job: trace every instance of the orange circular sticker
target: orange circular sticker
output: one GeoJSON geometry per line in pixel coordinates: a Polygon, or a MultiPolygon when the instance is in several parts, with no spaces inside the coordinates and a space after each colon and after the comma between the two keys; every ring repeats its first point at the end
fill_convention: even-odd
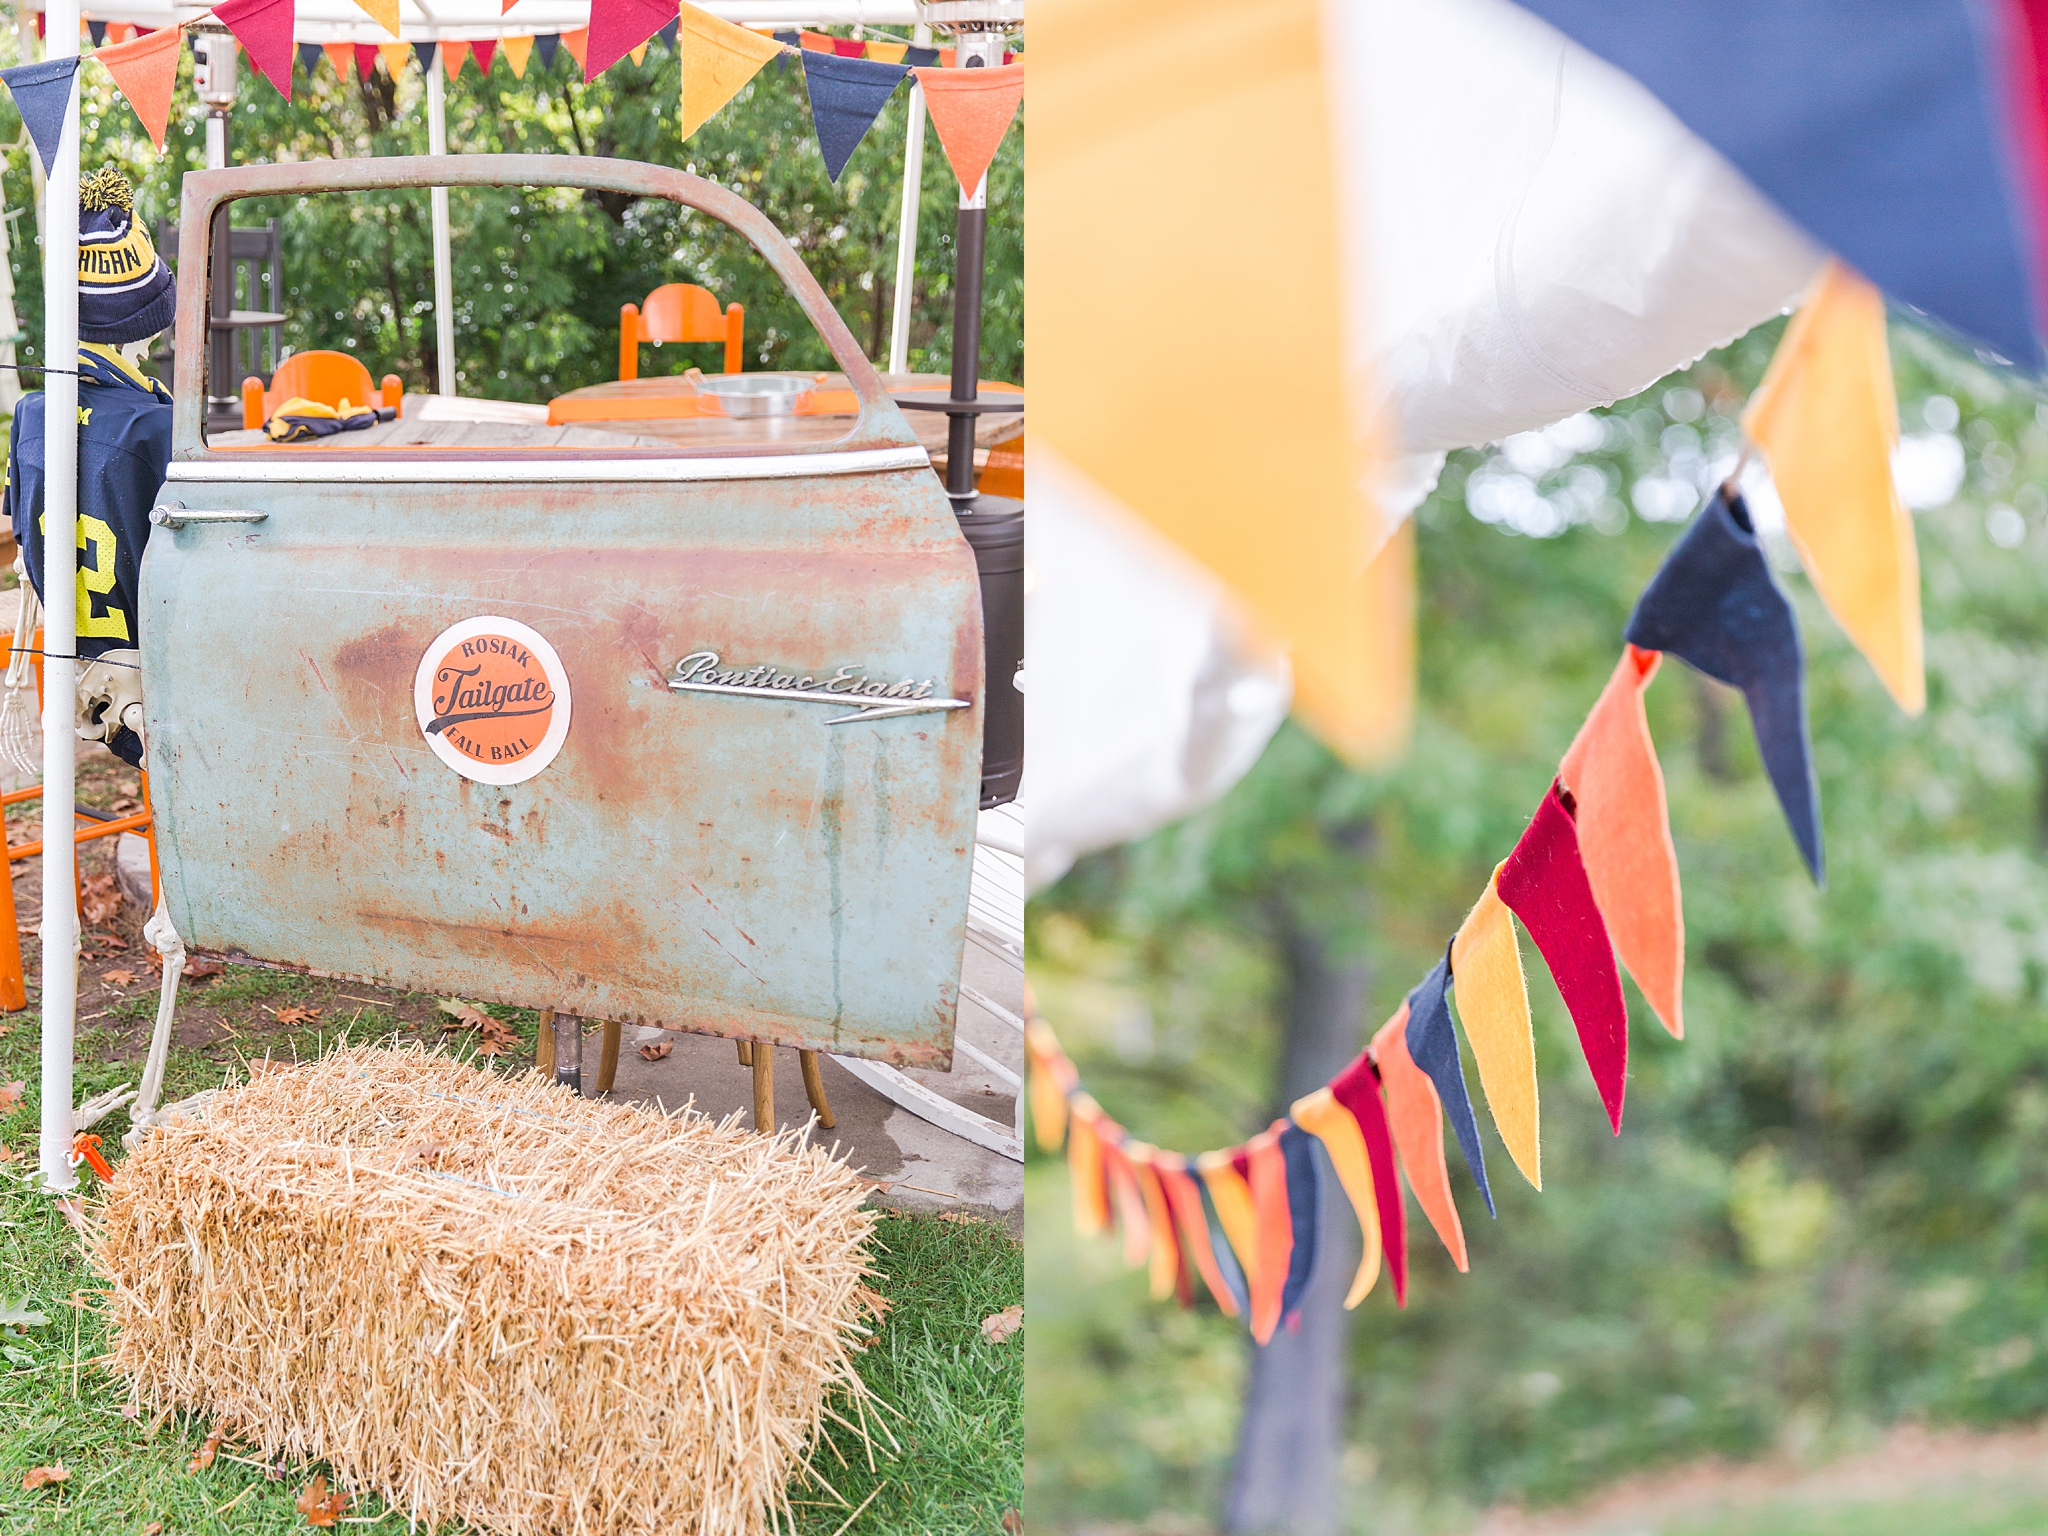
{"type": "Polygon", "coordinates": [[[548,767],[566,738],[570,713],[569,682],[556,651],[539,633],[515,620],[487,615],[458,623],[438,636],[423,655],[415,680],[415,703],[418,723],[431,749],[449,768],[474,781],[503,786],[524,781],[548,767]]]}

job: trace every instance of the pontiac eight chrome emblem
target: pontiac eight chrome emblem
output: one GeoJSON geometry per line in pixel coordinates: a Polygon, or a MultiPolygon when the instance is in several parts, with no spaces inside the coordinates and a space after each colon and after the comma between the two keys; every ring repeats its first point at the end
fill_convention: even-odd
{"type": "Polygon", "coordinates": [[[920,713],[971,708],[971,701],[934,696],[934,682],[906,678],[894,684],[864,675],[858,663],[844,665],[826,679],[777,671],[774,667],[722,668],[719,653],[704,649],[681,658],[667,686],[675,690],[860,707],[823,723],[830,725],[920,713]]]}

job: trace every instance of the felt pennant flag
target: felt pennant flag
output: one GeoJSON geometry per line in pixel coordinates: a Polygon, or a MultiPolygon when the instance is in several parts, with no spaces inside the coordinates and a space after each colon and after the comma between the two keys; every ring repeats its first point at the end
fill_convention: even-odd
{"type": "Polygon", "coordinates": [[[1660,653],[1625,644],[1622,658],[1563,760],[1558,779],[1576,801],[1576,827],[1580,851],[1592,891],[1617,954],[1669,1033],[1682,1039],[1683,922],[1678,864],[1669,826],[1664,780],[1649,732],[1642,696],[1660,665],[1660,653]]]}
{"type": "Polygon", "coordinates": [[[1824,857],[1805,707],[1803,647],[1796,616],[1771,575],[1742,499],[1719,493],[1676,544],[1639,598],[1626,630],[1627,641],[1645,649],[1670,652],[1711,677],[1739,688],[1745,695],[1758,748],[1797,845],[1816,883],[1824,886],[1824,857]]]}
{"type": "Polygon", "coordinates": [[[1503,1141],[1519,1169],[1534,1187],[1541,1189],[1538,1091],[1530,1010],[1512,915],[1499,897],[1497,868],[1453,940],[1451,958],[1457,1014],[1472,1049],[1484,1095],[1503,1141]]]}
{"type": "Polygon", "coordinates": [[[387,73],[394,82],[399,79],[413,56],[413,51],[407,44],[401,43],[376,45],[376,51],[383,60],[387,73]]]}
{"type": "Polygon", "coordinates": [[[458,78],[463,68],[472,58],[471,49],[460,40],[444,42],[440,48],[439,55],[447,79],[452,83],[458,78]]]}
{"type": "Polygon", "coordinates": [[[1269,1342],[1283,1315],[1285,1297],[1291,1277],[1294,1231],[1288,1198],[1287,1164],[1277,1123],[1245,1143],[1246,1178],[1256,1222],[1257,1267],[1249,1274],[1252,1304],[1250,1323],[1254,1340],[1261,1345],[1269,1342]]]}
{"type": "Polygon", "coordinates": [[[1204,1179],[1197,1178],[1192,1181],[1201,1195],[1208,1224],[1211,1248],[1221,1277],[1236,1309],[1228,1314],[1249,1323],[1250,1301],[1248,1280],[1223,1230],[1210,1187],[1204,1179]]]}
{"type": "Polygon", "coordinates": [[[65,124],[73,82],[80,59],[75,55],[0,69],[0,80],[5,82],[47,173],[52,170],[65,124]]]}
{"type": "Polygon", "coordinates": [[[907,72],[907,67],[808,51],[802,54],[814,125],[830,180],[836,184],[851,155],[907,72]]]}
{"type": "Polygon", "coordinates": [[[1626,1009],[1612,946],[1584,868],[1573,818],[1554,782],[1512,853],[1499,868],[1495,885],[1503,902],[1519,917],[1541,952],[1573,1020],[1586,1060],[1615,1134],[1619,1135],[1625,1094],[1628,1047],[1626,1009]]]}
{"type": "Polygon", "coordinates": [[[1923,712],[1925,693],[1919,571],[1913,521],[1896,493],[1890,460],[1899,436],[1883,294],[1840,261],[1832,259],[1786,331],[1742,419],[1746,434],[1763,451],[1785,510],[1787,529],[1822,600],[1907,714],[1923,712]]]}
{"type": "Polygon", "coordinates": [[[659,0],[594,0],[590,14],[587,55],[583,58],[586,80],[592,79],[642,44],[678,13],[676,0],[664,4],[659,0]]]}
{"type": "Polygon", "coordinates": [[[1095,1129],[1098,1116],[1093,1099],[1084,1093],[1074,1097],[1067,1155],[1073,1197],[1076,1232],[1085,1235],[1100,1234],[1106,1230],[1109,1216],[1101,1144],[1095,1129]]]}
{"type": "Polygon", "coordinates": [[[358,7],[383,29],[391,39],[398,40],[400,35],[400,0],[356,0],[358,7]]]}
{"type": "Polygon", "coordinates": [[[1450,983],[1451,946],[1447,944],[1444,956],[1408,995],[1408,1021],[1404,1037],[1410,1059],[1428,1074],[1449,1117],[1461,1151],[1491,1215],[1496,1214],[1484,1163],[1484,1154],[1465,1079],[1456,1036],[1446,996],[1450,983]]]}
{"type": "Polygon", "coordinates": [[[1102,1147],[1102,1157],[1111,1197],[1123,1236],[1123,1255],[1127,1267],[1138,1268],[1145,1264],[1149,1253],[1151,1228],[1135,1169],[1124,1150],[1125,1134],[1120,1126],[1106,1120],[1097,1127],[1102,1147]]]}
{"type": "Polygon", "coordinates": [[[1287,1119],[1275,1122],[1285,1169],[1291,1241],[1287,1278],[1281,1301],[1281,1321],[1291,1329],[1297,1326],[1299,1306],[1314,1273],[1320,1213],[1320,1176],[1313,1150],[1314,1138],[1287,1119]]]}
{"type": "Polygon", "coordinates": [[[107,36],[107,23],[99,20],[87,20],[86,29],[91,41],[95,48],[104,43],[107,36]]]}
{"type": "Polygon", "coordinates": [[[1429,1077],[1410,1059],[1405,1042],[1408,1008],[1405,1003],[1375,1036],[1371,1047],[1382,1077],[1392,1137],[1410,1188],[1461,1273],[1469,1269],[1465,1239],[1450,1188],[1444,1154],[1441,1106],[1429,1077]]]}
{"type": "Polygon", "coordinates": [[[1289,1112],[1294,1122],[1322,1142],[1359,1223],[1363,1240],[1361,1261],[1344,1304],[1347,1309],[1355,1308],[1375,1284],[1382,1265],[1382,1240],[1369,1154],[1362,1131],[1353,1115],[1338,1102],[1330,1086],[1295,1101],[1289,1112]]]}
{"type": "Polygon", "coordinates": [[[530,36],[509,36],[501,39],[503,53],[516,78],[522,78],[534,45],[534,38],[530,36]]]}
{"type": "Polygon", "coordinates": [[[431,71],[435,64],[438,45],[432,41],[416,42],[411,45],[413,55],[419,64],[423,72],[431,71]]]}
{"type": "Polygon", "coordinates": [[[248,54],[252,63],[288,101],[291,95],[292,37],[295,13],[294,0],[223,0],[213,8],[214,17],[228,28],[248,54]]]}
{"type": "Polygon", "coordinates": [[[962,70],[918,69],[917,78],[924,91],[931,120],[962,190],[972,193],[980,184],[1021,102],[1024,89],[1024,65],[1018,64],[1000,67],[962,70]]]}
{"type": "Polygon", "coordinates": [[[910,45],[902,61],[913,68],[923,68],[939,64],[939,51],[933,48],[910,45]]]}
{"type": "Polygon", "coordinates": [[[358,73],[366,77],[368,68],[374,66],[374,49],[346,43],[329,43],[322,46],[337,76],[345,82],[349,77],[352,61],[356,64],[358,73]],[[367,61],[361,57],[365,52],[369,55],[367,61]]]}
{"type": "Polygon", "coordinates": [[[745,86],[769,59],[780,56],[782,45],[685,2],[681,11],[681,137],[686,140],[745,86]]]}
{"type": "MultiPolygon", "coordinates": [[[[1213,1151],[1199,1155],[1196,1164],[1226,1241],[1243,1276],[1247,1298],[1258,1266],[1258,1226],[1250,1189],[1231,1151],[1213,1151]]],[[[1244,1314],[1249,1321],[1251,1314],[1248,1300],[1244,1314]]]]}
{"type": "Polygon", "coordinates": [[[627,56],[636,66],[643,64],[645,59],[648,47],[648,43],[644,41],[630,50],[627,56]]]}
{"type": "Polygon", "coordinates": [[[1029,1102],[1038,1144],[1044,1152],[1058,1151],[1064,1137],[1068,1114],[1067,1096],[1078,1088],[1078,1075],[1059,1047],[1051,1029],[1043,1020],[1034,1017],[1027,1022],[1025,1036],[1030,1069],[1029,1102]]]}
{"type": "Polygon", "coordinates": [[[1396,1173],[1395,1153],[1385,1106],[1380,1072],[1369,1054],[1363,1052],[1328,1085],[1337,1103],[1350,1113],[1363,1137],[1371,1170],[1380,1239],[1394,1286],[1397,1306],[1406,1306],[1406,1217],[1396,1173]]]}
{"type": "Polygon", "coordinates": [[[508,14],[517,2],[517,0],[501,0],[501,16],[508,14]]]}
{"type": "Polygon", "coordinates": [[[666,24],[658,30],[656,35],[670,52],[675,52],[679,46],[679,17],[673,15],[666,24]]]}
{"type": "Polygon", "coordinates": [[[560,41],[575,61],[579,69],[584,70],[586,82],[592,77],[587,68],[589,49],[590,28],[586,27],[560,33],[560,41]]]}
{"type": "Polygon", "coordinates": [[[1149,1289],[1153,1300],[1162,1301],[1175,1294],[1186,1268],[1175,1235],[1171,1211],[1154,1162],[1159,1150],[1143,1142],[1132,1142],[1124,1149],[1134,1169],[1149,1225],[1150,1241],[1149,1289]]]}
{"type": "Polygon", "coordinates": [[[553,68],[561,40],[560,33],[543,33],[535,36],[535,43],[539,52],[543,69],[548,71],[553,68]]]}
{"type": "Polygon", "coordinates": [[[135,29],[131,24],[115,22],[108,24],[105,30],[105,40],[117,44],[130,40],[135,34],[135,29]]]}
{"type": "Polygon", "coordinates": [[[166,28],[143,37],[101,49],[95,55],[96,62],[105,68],[160,152],[164,149],[179,60],[178,29],[166,28]]]}
{"type": "Polygon", "coordinates": [[[489,75],[493,57],[500,41],[494,38],[474,40],[470,45],[470,49],[482,74],[489,75]]]}
{"type": "Polygon", "coordinates": [[[1179,1229],[1179,1247],[1191,1260],[1220,1309],[1231,1318],[1240,1315],[1234,1291],[1225,1278],[1210,1238],[1209,1223],[1197,1183],[1188,1171],[1186,1161],[1162,1154],[1156,1161],[1160,1181],[1179,1229]]]}
{"type": "Polygon", "coordinates": [[[862,58],[867,57],[867,46],[864,40],[833,38],[831,42],[831,51],[839,57],[862,58]]]}
{"type": "Polygon", "coordinates": [[[302,70],[310,79],[322,55],[322,47],[314,43],[299,43],[296,50],[298,61],[302,70]]]}
{"type": "Polygon", "coordinates": [[[799,32],[801,50],[821,52],[829,54],[834,52],[834,39],[828,35],[806,30],[799,32]]]}
{"type": "Polygon", "coordinates": [[[886,63],[904,63],[908,45],[870,40],[866,46],[866,56],[871,59],[886,63]]]}

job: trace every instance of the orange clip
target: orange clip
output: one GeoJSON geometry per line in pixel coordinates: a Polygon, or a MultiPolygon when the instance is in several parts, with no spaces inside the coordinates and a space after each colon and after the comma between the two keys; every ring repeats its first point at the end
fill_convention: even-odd
{"type": "Polygon", "coordinates": [[[114,1171],[97,1150],[102,1143],[98,1134],[82,1133],[75,1138],[72,1155],[74,1160],[82,1158],[102,1181],[111,1181],[114,1171]]]}

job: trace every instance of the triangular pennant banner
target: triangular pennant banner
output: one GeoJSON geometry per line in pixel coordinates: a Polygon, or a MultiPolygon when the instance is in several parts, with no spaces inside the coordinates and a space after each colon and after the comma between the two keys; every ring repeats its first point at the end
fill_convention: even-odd
{"type": "Polygon", "coordinates": [[[1496,1215],[1485,1168],[1483,1149],[1466,1082],[1447,998],[1450,981],[1451,948],[1447,944],[1445,955],[1409,994],[1405,1042],[1411,1060],[1429,1076],[1451,1124],[1469,1170],[1491,1215],[1496,1215]]]}
{"type": "Polygon", "coordinates": [[[1286,1120],[1276,1122],[1285,1169],[1291,1241],[1287,1279],[1281,1299],[1281,1322],[1293,1327],[1303,1296],[1314,1274],[1320,1207],[1320,1179],[1313,1151],[1313,1139],[1306,1131],[1286,1120]]]}
{"type": "Polygon", "coordinates": [[[674,0],[594,0],[590,15],[588,53],[583,60],[586,80],[593,79],[655,34],[664,25],[679,14],[674,0]]]}
{"type": "Polygon", "coordinates": [[[1896,395],[1889,356],[1884,299],[1880,291],[1837,260],[1828,262],[1816,287],[1792,320],[1742,420],[1745,431],[1763,452],[1785,510],[1787,529],[1821,598],[1907,714],[1918,714],[1926,707],[1919,574],[1913,522],[1894,486],[1890,460],[1898,439],[1896,395]]]}
{"type": "Polygon", "coordinates": [[[87,20],[86,27],[88,34],[95,48],[104,43],[107,37],[108,23],[98,20],[87,20]]]}
{"type": "Polygon", "coordinates": [[[452,82],[458,78],[464,66],[470,62],[472,55],[469,47],[459,40],[444,42],[440,47],[439,56],[447,79],[452,82]]]}
{"type": "Polygon", "coordinates": [[[866,45],[867,57],[880,62],[896,64],[904,63],[909,45],[871,40],[866,45]]]}
{"type": "Polygon", "coordinates": [[[1251,1289],[1258,1262],[1257,1220],[1248,1184],[1230,1152],[1210,1152],[1200,1155],[1195,1161],[1223,1234],[1245,1284],[1244,1313],[1248,1323],[1251,1316],[1251,1289]]]}
{"type": "Polygon", "coordinates": [[[1441,1105],[1429,1077],[1410,1059],[1405,1042],[1408,1009],[1405,1002],[1375,1036],[1371,1046],[1382,1078],[1392,1139],[1411,1190],[1461,1273],[1469,1268],[1464,1235],[1449,1183],[1444,1153],[1441,1105]]]}
{"type": "Polygon", "coordinates": [[[1536,1189],[1541,1189],[1539,1106],[1531,1017],[1512,916],[1497,894],[1497,869],[1452,942],[1455,1007],[1472,1049],[1483,1092],[1502,1139],[1518,1168],[1536,1189]]]}
{"type": "Polygon", "coordinates": [[[517,0],[502,0],[501,7],[501,15],[508,14],[517,2],[517,0]]]}
{"type": "Polygon", "coordinates": [[[131,24],[115,22],[107,24],[104,40],[119,44],[130,40],[136,33],[136,29],[131,24]]]}
{"type": "Polygon", "coordinates": [[[591,77],[587,69],[587,57],[589,50],[590,27],[586,27],[563,32],[560,36],[561,45],[567,49],[579,68],[585,71],[586,82],[591,77]]]}
{"type": "Polygon", "coordinates": [[[675,52],[679,45],[679,17],[673,16],[656,34],[669,51],[675,52]]]}
{"type": "Polygon", "coordinates": [[[1593,893],[1618,956],[1671,1036],[1683,1038],[1682,997],[1684,934],[1677,858],[1669,827],[1664,781],[1648,728],[1642,694],[1659,667],[1660,653],[1625,644],[1623,657],[1562,761],[1558,779],[1577,801],[1576,818],[1579,847],[1593,893]]]}
{"type": "Polygon", "coordinates": [[[681,137],[686,140],[749,82],[767,60],[781,54],[782,44],[731,23],[696,6],[684,3],[681,10],[681,137]]]}
{"type": "Polygon", "coordinates": [[[367,49],[346,43],[327,43],[323,48],[336,74],[345,81],[349,78],[352,60],[359,74],[366,74],[365,64],[374,67],[374,49],[367,49]],[[370,56],[366,62],[362,56],[366,51],[370,56]]]}
{"type": "Polygon", "coordinates": [[[961,70],[921,68],[917,72],[932,122],[962,189],[971,194],[980,184],[1021,102],[1024,90],[1024,64],[961,70]]]}
{"type": "Polygon", "coordinates": [[[834,39],[828,35],[806,30],[799,32],[800,49],[830,54],[834,52],[834,39]]]}
{"type": "Polygon", "coordinates": [[[867,46],[864,40],[833,38],[831,42],[831,51],[838,57],[863,58],[867,56],[867,46]]]}
{"type": "Polygon", "coordinates": [[[298,61],[302,70],[310,79],[322,55],[321,45],[313,43],[299,43],[296,50],[298,61]]]}
{"type": "Polygon", "coordinates": [[[1102,1233],[1107,1228],[1108,1214],[1100,1141],[1095,1129],[1096,1117],[1089,1111],[1094,1103],[1084,1094],[1075,1097],[1068,1146],[1068,1163],[1073,1195],[1075,1228],[1083,1236],[1102,1233]]]}
{"type": "Polygon", "coordinates": [[[1211,1248],[1221,1277],[1235,1305],[1230,1315],[1249,1321],[1250,1303],[1248,1281],[1223,1229],[1210,1185],[1203,1179],[1195,1179],[1194,1184],[1202,1198],[1209,1231],[1211,1248]]]}
{"type": "Polygon", "coordinates": [[[164,149],[179,58],[177,29],[173,28],[99,50],[93,57],[106,70],[147,131],[159,153],[164,149]]]}
{"type": "Polygon", "coordinates": [[[939,50],[932,48],[912,45],[907,48],[903,62],[914,68],[922,68],[936,65],[939,61],[939,50]]]}
{"type": "Polygon", "coordinates": [[[1291,1266],[1294,1247],[1294,1226],[1289,1206],[1287,1163],[1277,1125],[1252,1138],[1245,1146],[1246,1168],[1243,1176],[1250,1192],[1256,1224],[1257,1267],[1251,1278],[1251,1333],[1257,1343],[1268,1343],[1284,1314],[1284,1299],[1292,1277],[1291,1266]]]}
{"type": "Polygon", "coordinates": [[[1804,654],[1796,616],[1769,571],[1742,499],[1718,493],[1672,550],[1639,599],[1626,629],[1626,640],[1644,649],[1670,652],[1711,677],[1743,690],[1759,751],[1800,852],[1817,884],[1824,884],[1824,856],[1804,697],[1804,654]]]}
{"type": "Polygon", "coordinates": [[[636,66],[643,64],[648,50],[648,43],[645,40],[630,50],[627,56],[636,66]]]}
{"type": "Polygon", "coordinates": [[[1518,916],[1541,952],[1575,1025],[1585,1057],[1615,1134],[1619,1135],[1625,1094],[1628,1047],[1626,1009],[1613,950],[1583,866],[1574,822],[1554,782],[1510,856],[1500,865],[1495,883],[1502,902],[1518,916]]]}
{"type": "Polygon", "coordinates": [[[488,75],[491,69],[493,57],[499,45],[499,40],[494,38],[474,40],[470,45],[470,49],[482,74],[488,75]]]}
{"type": "Polygon", "coordinates": [[[75,55],[0,70],[0,80],[5,82],[48,174],[52,170],[64,127],[70,95],[79,60],[75,55]]]}
{"type": "Polygon", "coordinates": [[[1228,1316],[1237,1317],[1239,1313],[1235,1295],[1224,1277],[1211,1240],[1200,1192],[1183,1161],[1170,1163],[1162,1156],[1159,1168],[1159,1177],[1179,1229],[1180,1248],[1191,1260],[1220,1309],[1228,1316]]]}
{"type": "Polygon", "coordinates": [[[295,14],[294,0],[223,0],[213,8],[214,17],[230,30],[248,54],[252,63],[288,101],[291,95],[293,51],[292,36],[295,14]]]}
{"type": "Polygon", "coordinates": [[[399,79],[413,57],[412,47],[402,43],[376,45],[376,51],[383,59],[387,73],[395,81],[399,79]]]}
{"type": "Polygon", "coordinates": [[[1125,1149],[1135,1171],[1150,1230],[1150,1262],[1149,1289],[1153,1300],[1164,1301],[1175,1294],[1185,1270],[1165,1192],[1153,1161],[1159,1149],[1144,1143],[1131,1143],[1125,1149]]]}
{"type": "Polygon", "coordinates": [[[1367,1146],[1357,1120],[1336,1099],[1330,1086],[1296,1101],[1289,1110],[1293,1122],[1322,1141],[1360,1227],[1363,1240],[1361,1262],[1344,1305],[1354,1309],[1375,1284],[1383,1262],[1380,1224],[1367,1146]]]}
{"type": "Polygon", "coordinates": [[[1105,1118],[1097,1127],[1109,1189],[1123,1236],[1124,1259],[1127,1267],[1136,1268],[1145,1264],[1150,1248],[1150,1226],[1134,1168],[1123,1148],[1124,1131],[1105,1118]]]}
{"type": "Polygon", "coordinates": [[[356,0],[357,5],[394,40],[400,37],[400,0],[356,0]]]}
{"type": "Polygon", "coordinates": [[[501,40],[503,53],[516,78],[522,78],[534,45],[534,38],[530,36],[509,36],[501,40]]]}
{"type": "Polygon", "coordinates": [[[836,184],[851,155],[908,71],[905,67],[808,51],[802,54],[814,125],[830,180],[836,184]]]}
{"type": "Polygon", "coordinates": [[[1396,1173],[1395,1154],[1383,1094],[1381,1076],[1369,1053],[1362,1053],[1328,1085],[1335,1100],[1350,1113],[1364,1139],[1373,1180],[1373,1194],[1378,1213],[1379,1234],[1394,1287],[1397,1307],[1405,1307],[1407,1277],[1406,1218],[1396,1173]]]}
{"type": "Polygon", "coordinates": [[[561,35],[553,32],[536,35],[535,42],[540,54],[543,70],[552,70],[561,42],[561,35]]]}

